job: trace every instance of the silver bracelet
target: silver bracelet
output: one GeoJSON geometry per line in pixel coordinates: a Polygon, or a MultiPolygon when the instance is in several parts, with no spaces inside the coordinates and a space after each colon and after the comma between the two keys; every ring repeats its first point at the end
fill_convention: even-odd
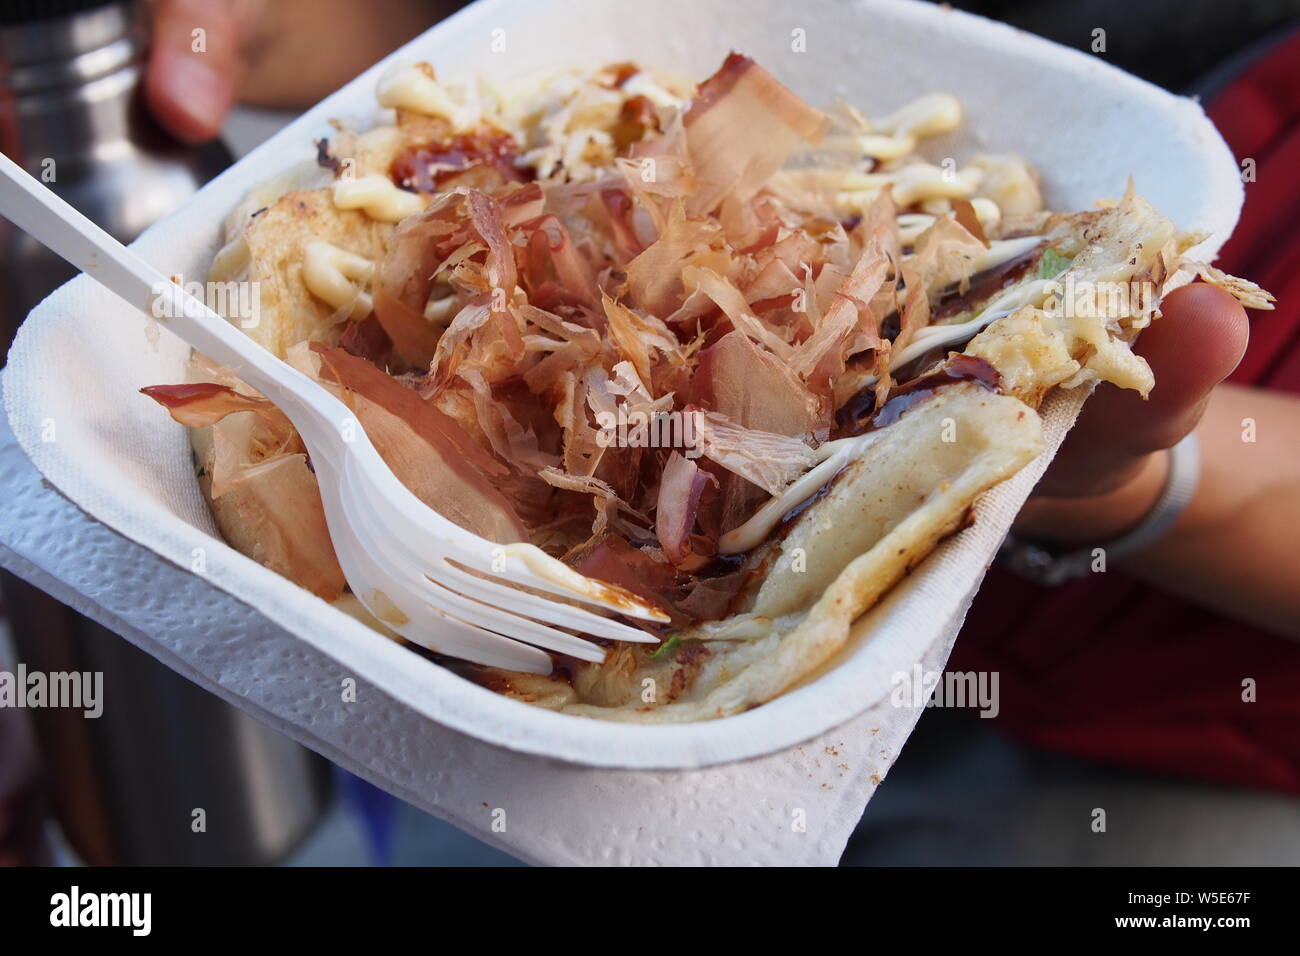
{"type": "Polygon", "coordinates": [[[1008,534],[999,551],[997,562],[1022,577],[1039,584],[1054,586],[1088,574],[1100,550],[1108,560],[1124,557],[1151,546],[1167,533],[1193,499],[1199,483],[1201,468],[1199,441],[1193,431],[1168,451],[1168,471],[1164,487],[1158,499],[1140,523],[1130,531],[1108,542],[1062,552],[1045,545],[1019,538],[1014,533],[1008,534]]]}

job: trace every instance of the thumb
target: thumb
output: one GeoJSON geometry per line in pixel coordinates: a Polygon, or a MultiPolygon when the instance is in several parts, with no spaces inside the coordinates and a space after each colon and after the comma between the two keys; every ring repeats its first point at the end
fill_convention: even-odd
{"type": "Polygon", "coordinates": [[[239,23],[236,14],[237,5],[217,0],[161,0],[153,6],[153,37],[144,82],[145,101],[160,124],[175,136],[186,143],[200,143],[217,137],[234,102],[240,59],[239,23]]]}
{"type": "Polygon", "coordinates": [[[1136,351],[1149,362],[1156,384],[1147,401],[1136,393],[1103,384],[1088,402],[1035,494],[1068,497],[1104,494],[1126,481],[1152,452],[1172,446],[1195,427],[1211,390],[1233,371],[1245,351],[1249,327],[1244,309],[1227,293],[1203,283],[1190,284],[1170,293],[1161,304],[1162,315],[1138,339],[1136,351]]]}

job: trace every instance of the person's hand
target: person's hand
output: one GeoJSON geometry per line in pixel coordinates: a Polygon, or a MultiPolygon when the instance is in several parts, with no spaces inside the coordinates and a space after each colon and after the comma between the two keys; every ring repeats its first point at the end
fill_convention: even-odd
{"type": "Polygon", "coordinates": [[[262,11],[262,0],[154,0],[150,8],[152,20],[152,41],[144,79],[144,91],[148,107],[162,126],[183,142],[200,143],[216,138],[235,101],[242,68],[243,52],[262,11]]]}
{"type": "Polygon", "coordinates": [[[1015,529],[1029,536],[1067,544],[1097,542],[1117,536],[1137,524],[1159,497],[1167,473],[1164,450],[1174,445],[1197,425],[1212,390],[1234,370],[1245,351],[1249,327],[1244,309],[1227,293],[1199,282],[1173,291],[1162,303],[1162,315],[1142,332],[1135,349],[1150,363],[1156,383],[1147,401],[1136,393],[1103,383],[1085,406],[1077,422],[1019,518],[1015,529]]]}
{"type": "Polygon", "coordinates": [[[185,143],[200,143],[216,137],[235,101],[273,109],[301,109],[320,99],[459,6],[459,0],[384,0],[382,7],[350,0],[151,0],[153,39],[144,79],[145,101],[160,124],[185,143]]]}

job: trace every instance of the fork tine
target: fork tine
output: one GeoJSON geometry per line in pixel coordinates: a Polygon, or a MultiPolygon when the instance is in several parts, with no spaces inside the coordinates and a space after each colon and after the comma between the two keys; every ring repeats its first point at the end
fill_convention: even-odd
{"type": "MultiPolygon", "coordinates": [[[[471,573],[445,559],[431,558],[431,554],[413,547],[410,541],[398,534],[385,534],[377,537],[384,547],[395,552],[392,562],[405,569],[423,567],[425,576],[435,584],[506,612],[525,616],[599,637],[638,643],[658,643],[659,639],[645,631],[598,615],[586,609],[565,604],[513,587],[494,578],[481,577],[471,573]]],[[[350,519],[355,527],[359,516],[352,512],[350,519]]],[[[362,507],[367,514],[360,517],[364,520],[374,513],[362,507]]],[[[347,501],[354,502],[356,496],[350,496],[347,501]]]]}
{"type": "Polygon", "coordinates": [[[547,654],[533,646],[514,640],[440,612],[426,604],[421,608],[400,609],[408,616],[409,623],[397,625],[388,622],[384,623],[407,639],[427,649],[486,666],[528,673],[549,674],[553,668],[553,662],[547,654]]]}
{"type": "Polygon", "coordinates": [[[503,546],[506,559],[506,567],[504,573],[490,567],[482,569],[496,577],[504,577],[507,573],[515,582],[565,597],[582,601],[627,616],[658,623],[669,623],[668,615],[625,589],[583,575],[529,543],[516,543],[503,546]]]}
{"type": "MultiPolygon", "coordinates": [[[[397,536],[359,534],[355,515],[344,511],[351,533],[349,542],[361,551],[372,567],[384,575],[389,582],[385,595],[409,617],[420,616],[428,627],[439,623],[428,619],[425,608],[440,618],[450,617],[460,622],[504,637],[523,641],[584,660],[595,662],[604,661],[604,650],[584,639],[530,619],[509,608],[501,608],[493,601],[479,601],[419,571],[423,562],[413,555],[405,540],[397,536]]],[[[344,494],[341,499],[345,506],[350,498],[344,494]]]]}
{"type": "MultiPolygon", "coordinates": [[[[461,595],[504,613],[573,629],[588,635],[636,643],[659,643],[659,638],[645,631],[599,615],[582,608],[560,603],[471,573],[443,559],[424,569],[424,575],[433,584],[449,594],[461,595]]],[[[426,557],[410,549],[400,538],[384,538],[386,544],[400,552],[393,560],[404,568],[418,568],[426,564],[426,557]]],[[[556,631],[547,631],[547,635],[561,641],[572,636],[556,631]]],[[[565,651],[564,647],[554,647],[550,649],[565,651]]]]}
{"type": "Polygon", "coordinates": [[[498,578],[503,572],[493,567],[493,558],[504,554],[512,580],[545,592],[595,605],[624,615],[661,623],[669,620],[664,613],[643,603],[638,597],[612,585],[585,577],[534,546],[526,543],[495,545],[468,533],[425,504],[400,482],[378,455],[371,443],[358,432],[356,445],[366,445],[383,469],[363,468],[361,459],[347,456],[343,463],[346,484],[358,490],[349,500],[372,517],[379,527],[389,528],[394,538],[410,540],[412,524],[426,534],[433,549],[425,560],[441,560],[444,555],[437,553],[436,545],[441,543],[466,565],[498,578]],[[377,494],[361,494],[361,489],[377,484],[377,494]]]}
{"type": "MultiPolygon", "coordinates": [[[[368,519],[369,526],[387,529],[384,538],[416,556],[428,567],[444,566],[445,555],[438,552],[437,544],[443,541],[461,562],[495,579],[509,573],[511,583],[519,583],[556,596],[591,604],[623,615],[664,624],[669,617],[622,589],[585,577],[534,546],[524,543],[493,545],[476,538],[473,543],[488,546],[471,548],[448,538],[449,532],[462,536],[468,534],[416,498],[388,469],[378,493],[364,494],[366,482],[360,468],[349,459],[344,462],[345,485],[355,492],[347,496],[348,512],[368,519]],[[413,523],[428,536],[428,541],[421,541],[410,534],[413,523]],[[494,558],[505,558],[505,571],[493,566],[494,558]]],[[[486,580],[484,584],[497,590],[488,600],[508,599],[515,602],[523,592],[506,584],[486,580]]],[[[600,634],[630,641],[629,632],[641,633],[631,628],[620,634],[600,634]]],[[[602,618],[593,617],[585,622],[597,628],[602,618]]]]}
{"type": "Polygon", "coordinates": [[[540,649],[467,622],[441,611],[417,597],[413,599],[410,586],[402,583],[409,573],[394,574],[385,564],[383,556],[373,554],[365,547],[351,524],[337,484],[323,475],[319,483],[328,527],[340,565],[356,596],[378,620],[412,642],[435,651],[483,665],[530,673],[547,674],[552,670],[552,659],[540,649]],[[365,582],[384,581],[384,588],[367,591],[365,582]],[[386,607],[374,590],[380,591],[386,607]]]}
{"type": "MultiPolygon", "coordinates": [[[[529,644],[523,643],[447,613],[411,594],[400,586],[381,592],[389,607],[382,606],[376,593],[356,596],[386,626],[422,647],[486,666],[531,673],[549,674],[554,663],[545,652],[529,644]],[[394,610],[405,620],[397,620],[394,610]]],[[[365,560],[354,553],[339,560],[351,563],[365,560]]]]}
{"type": "Polygon", "coordinates": [[[508,600],[518,612],[547,622],[595,636],[636,643],[659,643],[659,638],[647,632],[595,614],[585,609],[563,604],[490,580],[479,577],[444,561],[437,572],[430,571],[428,575],[442,585],[498,607],[501,600],[508,600]],[[451,578],[454,585],[442,579],[451,578]]]}
{"type": "Polygon", "coordinates": [[[456,617],[468,623],[496,631],[508,630],[511,637],[584,660],[599,663],[605,659],[605,651],[591,642],[508,611],[459,594],[427,578],[430,587],[436,591],[437,597],[429,600],[435,607],[444,604],[451,606],[456,617]]]}
{"type": "MultiPolygon", "coordinates": [[[[511,614],[493,613],[494,609],[431,584],[425,584],[426,589],[437,588],[440,593],[435,597],[425,597],[415,592],[403,593],[402,608],[412,607],[411,622],[436,633],[444,627],[449,620],[483,634],[532,645],[596,663],[604,660],[604,650],[598,646],[574,636],[511,614]],[[503,636],[502,630],[511,631],[503,636]]],[[[551,670],[551,658],[546,657],[546,673],[551,670]]]]}

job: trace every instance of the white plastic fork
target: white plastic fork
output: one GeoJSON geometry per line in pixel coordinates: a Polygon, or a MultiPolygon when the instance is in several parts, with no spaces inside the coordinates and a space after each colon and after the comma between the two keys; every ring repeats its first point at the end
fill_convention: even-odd
{"type": "Polygon", "coordinates": [[[336,396],[265,350],[67,204],[0,153],[0,214],[146,315],[162,313],[161,323],[203,354],[228,367],[279,407],[291,420],[308,449],[319,484],[330,536],[349,586],[360,601],[387,626],[421,646],[467,661],[521,671],[548,674],[553,663],[543,648],[590,661],[602,661],[605,652],[595,644],[559,628],[615,640],[658,643],[652,634],[581,607],[549,599],[548,594],[643,620],[665,623],[667,616],[622,589],[583,576],[529,543],[497,544],[466,531],[425,505],[395,477],[351,412],[336,396]]]}

